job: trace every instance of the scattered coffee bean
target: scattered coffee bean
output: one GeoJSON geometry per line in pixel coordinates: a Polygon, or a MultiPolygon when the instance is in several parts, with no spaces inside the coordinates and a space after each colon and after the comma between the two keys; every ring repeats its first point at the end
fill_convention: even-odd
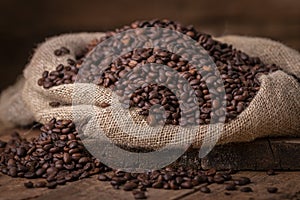
{"type": "MultiPolygon", "coordinates": [[[[54,183],[62,185],[67,181],[72,181],[88,177],[93,173],[101,173],[110,171],[110,169],[91,156],[85,148],[79,138],[75,137],[78,135],[74,123],[69,120],[53,120],[41,127],[41,132],[38,138],[28,141],[20,137],[20,135],[16,133],[13,134],[11,139],[4,148],[5,150],[0,155],[0,167],[2,172],[13,177],[22,177],[31,179],[41,177],[52,183],[46,187],[55,188],[54,183]]],[[[45,187],[44,181],[35,183],[34,187],[45,187]]]]}
{"type": "Polygon", "coordinates": [[[181,185],[182,188],[185,189],[189,189],[193,188],[193,185],[191,181],[185,181],[187,182],[183,182],[181,185]]]}
{"type": "Polygon", "coordinates": [[[50,106],[55,108],[60,106],[60,102],[50,102],[49,105],[50,106]]]}
{"type": "Polygon", "coordinates": [[[135,199],[147,199],[147,198],[144,191],[134,191],[133,194],[135,199]]]}
{"type": "Polygon", "coordinates": [[[210,193],[211,191],[208,187],[204,186],[200,188],[200,191],[203,193],[210,193]]]}
{"type": "Polygon", "coordinates": [[[252,188],[248,187],[244,187],[239,190],[242,192],[253,192],[252,188]]]}
{"type": "Polygon", "coordinates": [[[235,184],[241,186],[246,185],[252,182],[251,181],[248,177],[241,177],[234,181],[235,184]]]}
{"type": "Polygon", "coordinates": [[[137,188],[138,186],[136,183],[132,182],[127,182],[124,186],[123,190],[124,189],[126,191],[132,191],[132,190],[137,188]]]}
{"type": "Polygon", "coordinates": [[[45,181],[41,181],[36,183],[35,182],[34,187],[39,188],[46,187],[47,183],[45,181]]]}
{"type": "Polygon", "coordinates": [[[56,56],[62,56],[70,53],[70,50],[65,47],[61,47],[61,48],[55,50],[54,53],[56,56]]]}
{"type": "Polygon", "coordinates": [[[267,190],[269,193],[276,193],[278,190],[278,188],[274,187],[268,187],[267,190]]]}
{"type": "Polygon", "coordinates": [[[231,184],[227,185],[225,189],[229,191],[236,190],[237,189],[235,185],[234,184],[231,184]]]}
{"type": "Polygon", "coordinates": [[[55,189],[57,186],[57,184],[54,180],[53,182],[49,182],[47,185],[48,188],[51,189],[55,189]]]}
{"type": "Polygon", "coordinates": [[[7,143],[3,141],[0,140],[0,148],[5,148],[5,147],[7,143]]]}
{"type": "Polygon", "coordinates": [[[106,175],[102,174],[101,173],[98,177],[98,180],[103,181],[109,181],[109,179],[106,175]]]}
{"type": "Polygon", "coordinates": [[[25,182],[24,185],[26,188],[33,188],[34,186],[32,182],[30,180],[29,182],[25,182]]]}

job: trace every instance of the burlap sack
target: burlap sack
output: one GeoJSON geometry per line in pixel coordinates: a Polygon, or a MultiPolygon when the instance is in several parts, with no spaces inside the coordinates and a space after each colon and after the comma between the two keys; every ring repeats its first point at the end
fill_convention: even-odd
{"type": "MultiPolygon", "coordinates": [[[[24,102],[11,96],[5,98],[10,100],[11,104],[20,106],[19,110],[12,114],[14,119],[9,121],[19,125],[28,123],[34,119],[30,116],[21,115],[25,113],[31,113],[36,121],[44,123],[54,117],[58,119],[74,119],[74,117],[89,120],[84,129],[84,134],[91,137],[98,137],[100,128],[107,137],[116,144],[125,145],[132,147],[153,148],[158,148],[170,143],[174,144],[191,143],[197,148],[204,142],[217,140],[219,144],[250,141],[260,137],[287,136],[300,136],[300,84],[291,76],[284,72],[292,73],[300,78],[300,54],[294,50],[287,47],[282,44],[267,39],[232,36],[217,38],[217,40],[228,43],[252,56],[258,56],[266,63],[274,63],[280,66],[285,72],[279,71],[260,77],[261,87],[259,91],[248,107],[234,120],[224,125],[220,137],[207,132],[207,130],[219,130],[220,124],[210,126],[206,125],[189,128],[183,128],[179,126],[167,125],[160,129],[148,126],[144,117],[138,115],[136,110],[115,110],[114,106],[103,108],[95,106],[103,102],[113,103],[111,90],[103,87],[93,86],[94,91],[75,98],[81,100],[74,106],[64,106],[56,108],[49,107],[49,102],[56,101],[71,105],[74,90],[79,94],[84,94],[77,91],[86,91],[90,84],[69,84],[54,87],[46,90],[36,84],[44,70],[53,71],[59,63],[65,64],[68,58],[74,58],[76,52],[85,46],[93,39],[102,37],[103,33],[82,33],[66,35],[51,38],[37,48],[36,52],[24,71],[25,82],[24,87],[18,89],[24,102]],[[72,50],[70,55],[59,57],[53,56],[53,51],[63,46],[72,50]]],[[[2,108],[0,114],[7,113],[9,107],[2,108]]]]}

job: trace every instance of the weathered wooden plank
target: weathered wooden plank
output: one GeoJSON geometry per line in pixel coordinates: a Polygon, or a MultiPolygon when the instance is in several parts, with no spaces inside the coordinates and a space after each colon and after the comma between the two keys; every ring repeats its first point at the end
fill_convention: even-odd
{"type": "Polygon", "coordinates": [[[255,170],[279,169],[284,170],[300,170],[300,139],[283,139],[262,139],[251,142],[246,143],[232,144],[228,144],[215,147],[205,158],[201,160],[201,166],[206,169],[213,167],[220,169],[255,170]]]}
{"type": "MultiPolygon", "coordinates": [[[[197,190],[199,186],[195,189],[174,191],[170,190],[148,189],[146,194],[149,199],[171,199],[175,200],[184,199],[231,199],[248,199],[252,198],[259,199],[295,199],[300,198],[300,183],[300,172],[281,172],[275,176],[267,176],[265,172],[244,172],[240,172],[233,177],[246,176],[251,178],[253,183],[249,184],[255,192],[251,193],[242,193],[238,191],[231,192],[228,196],[224,194],[224,185],[220,185],[214,184],[209,186],[212,191],[210,194],[204,194],[197,190]],[[270,186],[274,186],[279,188],[279,194],[269,194],[265,189],[270,186]]],[[[24,182],[28,181],[27,179],[15,178],[0,174],[0,200],[22,200],[29,199],[48,200],[57,199],[93,199],[125,199],[123,200],[133,199],[132,193],[123,191],[122,189],[118,190],[113,189],[109,183],[97,181],[96,176],[70,183],[68,183],[64,186],[58,186],[58,189],[52,190],[43,188],[27,189],[23,186],[24,182]]],[[[284,151],[288,151],[291,155],[293,159],[297,159],[297,152],[293,149],[289,149],[289,144],[294,146],[300,143],[298,139],[277,139],[275,140],[270,140],[270,143],[266,142],[268,140],[261,140],[250,143],[252,144],[248,147],[267,149],[271,143],[271,145],[281,147],[276,149],[272,148],[274,154],[278,156],[281,160],[286,160],[284,151]]],[[[195,166],[200,163],[197,157],[198,153],[197,151],[191,151],[194,153],[190,153],[180,159],[180,162],[187,165],[192,163],[195,166]]],[[[38,135],[39,131],[35,130],[24,130],[20,129],[19,131],[23,137],[30,138],[38,135]]],[[[15,131],[10,129],[0,133],[0,139],[5,140],[9,140],[9,133],[15,131]]],[[[232,144],[231,151],[233,151],[237,147],[232,144]]],[[[281,167],[286,165],[281,162],[281,167]]],[[[221,147],[216,147],[214,151],[221,147]]],[[[243,151],[248,150],[245,147],[243,151]]],[[[39,181],[35,179],[33,182],[39,181]]]]}
{"type": "Polygon", "coordinates": [[[221,199],[226,200],[232,199],[236,200],[245,199],[256,199],[263,200],[270,199],[274,200],[285,199],[300,199],[300,181],[299,172],[282,172],[275,176],[269,176],[264,172],[240,172],[232,177],[248,176],[247,177],[251,178],[252,184],[246,185],[252,188],[253,192],[247,193],[240,192],[239,189],[243,187],[243,186],[238,187],[238,190],[234,191],[226,191],[224,185],[220,185],[214,184],[209,186],[212,192],[209,194],[205,194],[198,191],[191,195],[181,198],[185,200],[202,199],[221,199]],[[278,193],[272,194],[267,192],[267,187],[278,187],[278,193]],[[225,192],[230,193],[225,195],[225,192]]]}
{"type": "MultiPolygon", "coordinates": [[[[295,199],[300,198],[300,172],[280,172],[275,176],[267,176],[265,172],[248,172],[244,171],[236,174],[232,177],[246,176],[252,179],[252,183],[247,185],[253,189],[253,193],[243,193],[238,190],[243,187],[242,186],[236,191],[224,191],[225,186],[216,184],[207,186],[211,189],[211,193],[207,194],[201,193],[199,190],[199,186],[194,190],[179,190],[175,191],[171,190],[154,189],[150,189],[146,192],[148,199],[152,200],[157,199],[170,199],[175,200],[184,199],[188,200],[197,199],[252,199],[295,199]],[[267,187],[278,187],[278,193],[274,194],[267,193],[267,187]],[[225,192],[231,193],[226,195],[225,192]]],[[[113,189],[109,183],[97,181],[95,176],[90,178],[66,184],[65,186],[59,186],[54,190],[41,188],[29,189],[24,188],[23,183],[28,180],[17,178],[13,178],[2,175],[0,177],[0,200],[14,200],[35,199],[39,200],[66,199],[75,199],[82,200],[89,199],[93,200],[100,199],[109,199],[126,200],[133,199],[133,196],[131,192],[126,192],[122,189],[118,190],[113,189]]]]}
{"type": "MultiPolygon", "coordinates": [[[[198,156],[198,149],[191,149],[174,164],[180,164],[188,166],[197,167],[201,166],[204,169],[208,169],[214,167],[218,169],[254,170],[266,170],[270,169],[291,170],[300,170],[300,138],[282,138],[280,139],[260,139],[252,142],[242,143],[236,143],[217,146],[204,158],[200,160],[198,156]]],[[[22,137],[30,138],[38,135],[38,130],[35,129],[31,130],[18,129],[22,137]]],[[[8,129],[0,132],[0,139],[7,140],[10,138],[9,134],[16,130],[8,129]]]]}

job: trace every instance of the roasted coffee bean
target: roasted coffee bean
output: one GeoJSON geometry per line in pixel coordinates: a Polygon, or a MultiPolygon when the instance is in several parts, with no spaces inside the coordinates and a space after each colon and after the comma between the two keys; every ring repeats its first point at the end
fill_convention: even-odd
{"type": "Polygon", "coordinates": [[[60,106],[61,105],[60,102],[50,102],[49,105],[50,106],[55,108],[60,106]]]}
{"type": "Polygon", "coordinates": [[[57,186],[57,184],[54,180],[53,182],[49,182],[47,185],[47,188],[51,189],[55,189],[57,186]]]}
{"type": "Polygon", "coordinates": [[[63,161],[68,164],[69,163],[71,162],[71,157],[69,153],[64,153],[63,156],[63,161]]]}
{"type": "Polygon", "coordinates": [[[267,190],[269,193],[276,193],[278,190],[278,188],[274,187],[268,187],[267,190]]]}
{"type": "Polygon", "coordinates": [[[26,172],[24,175],[25,178],[35,178],[35,173],[33,172],[26,172]]]}
{"type": "Polygon", "coordinates": [[[231,184],[227,185],[225,189],[230,191],[235,190],[237,189],[235,185],[234,184],[231,184]]]}
{"type": "Polygon", "coordinates": [[[214,176],[214,182],[220,184],[224,183],[225,179],[220,175],[219,176],[218,174],[214,176]]]}
{"type": "Polygon", "coordinates": [[[241,177],[239,178],[233,182],[237,185],[241,185],[240,186],[246,185],[252,182],[251,181],[248,177],[241,177]]]}
{"type": "Polygon", "coordinates": [[[40,168],[38,169],[37,169],[35,173],[36,173],[37,176],[41,176],[45,173],[45,169],[44,168],[40,168]]]}
{"type": "Polygon", "coordinates": [[[190,189],[194,186],[193,185],[191,181],[188,181],[181,183],[181,187],[185,189],[190,189]]]}
{"type": "Polygon", "coordinates": [[[61,49],[56,49],[54,52],[55,55],[57,56],[61,56],[62,54],[62,53],[61,49]]]}
{"type": "Polygon", "coordinates": [[[61,180],[57,180],[56,183],[59,185],[64,185],[67,181],[64,179],[59,179],[61,180]]]}
{"type": "MultiPolygon", "coordinates": [[[[69,120],[52,120],[41,128],[41,132],[39,137],[28,142],[20,137],[17,133],[13,134],[11,139],[7,145],[5,145],[5,151],[0,154],[0,161],[1,171],[4,173],[14,177],[35,178],[41,177],[45,179],[49,182],[57,181],[57,184],[65,184],[66,181],[73,181],[79,179],[86,178],[93,174],[109,171],[110,169],[102,164],[97,160],[95,159],[87,152],[79,138],[76,137],[78,133],[75,128],[74,124],[69,120]],[[69,146],[75,143],[76,149],[70,149],[69,146]],[[70,150],[74,150],[70,156],[70,150]],[[18,143],[16,146],[16,139],[18,143]]],[[[41,183],[36,183],[36,187],[42,187],[41,183]]],[[[50,184],[50,187],[55,187],[50,184]]]]}
{"type": "Polygon", "coordinates": [[[253,190],[249,187],[244,187],[239,190],[242,192],[253,192],[253,190]]]}
{"type": "Polygon", "coordinates": [[[133,182],[129,182],[125,183],[123,190],[124,189],[126,191],[130,191],[137,188],[139,186],[135,183],[133,182]]]}
{"type": "Polygon", "coordinates": [[[208,187],[204,186],[203,185],[200,189],[201,192],[204,193],[210,193],[211,191],[208,187]]]}
{"type": "Polygon", "coordinates": [[[15,167],[11,167],[9,170],[8,174],[13,177],[16,177],[17,175],[17,168],[15,167]]]}
{"type": "Polygon", "coordinates": [[[47,183],[45,181],[41,181],[36,183],[35,182],[34,187],[39,188],[46,187],[47,183]]]}
{"type": "Polygon", "coordinates": [[[212,168],[210,169],[204,173],[206,174],[204,175],[211,176],[216,174],[216,169],[214,168],[212,168]]]}
{"type": "Polygon", "coordinates": [[[32,182],[30,180],[29,182],[25,182],[24,185],[26,188],[33,188],[34,186],[32,182]]]}
{"type": "Polygon", "coordinates": [[[81,157],[78,162],[79,163],[83,164],[88,162],[91,160],[87,157],[81,157]]]}
{"type": "Polygon", "coordinates": [[[163,188],[163,183],[161,182],[154,182],[152,185],[153,188],[163,188]]]}
{"type": "Polygon", "coordinates": [[[61,47],[61,48],[55,50],[54,53],[56,56],[62,56],[70,53],[70,50],[69,49],[65,47],[61,47]]]}
{"type": "Polygon", "coordinates": [[[85,171],[79,176],[79,180],[80,179],[86,178],[90,176],[89,172],[85,171]]]}
{"type": "Polygon", "coordinates": [[[0,140],[0,148],[5,148],[5,147],[7,143],[3,141],[0,140]]]}
{"type": "Polygon", "coordinates": [[[103,181],[109,181],[110,180],[106,175],[102,174],[101,173],[98,177],[98,180],[103,181]]]}
{"type": "Polygon", "coordinates": [[[135,199],[147,199],[147,198],[144,191],[134,191],[133,194],[135,199]]]}

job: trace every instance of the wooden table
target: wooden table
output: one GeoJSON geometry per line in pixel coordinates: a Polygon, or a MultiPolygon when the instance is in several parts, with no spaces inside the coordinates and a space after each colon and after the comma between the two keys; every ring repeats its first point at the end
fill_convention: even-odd
{"type": "MultiPolygon", "coordinates": [[[[245,193],[238,191],[224,191],[225,185],[211,184],[213,185],[207,186],[213,191],[209,194],[200,193],[199,188],[201,185],[196,188],[187,190],[179,190],[175,191],[171,190],[155,189],[148,189],[146,194],[149,199],[171,199],[175,200],[180,199],[184,200],[201,199],[279,199],[300,199],[300,171],[279,171],[277,175],[273,176],[268,176],[265,171],[241,171],[232,176],[235,177],[245,176],[251,178],[252,182],[249,186],[254,190],[250,193],[245,193]],[[267,193],[266,187],[278,187],[278,193],[274,194],[267,193]],[[226,195],[225,192],[231,193],[226,195]]],[[[131,192],[126,192],[122,189],[118,190],[113,189],[109,183],[105,182],[101,182],[97,180],[97,176],[93,176],[89,178],[69,183],[63,186],[59,186],[55,189],[38,188],[30,189],[25,188],[23,184],[29,180],[20,178],[12,178],[8,176],[0,174],[0,200],[26,200],[30,199],[41,200],[47,200],[58,199],[62,200],[67,199],[76,199],[80,200],[91,199],[116,199],[121,200],[134,199],[131,192]]],[[[18,129],[22,137],[31,138],[38,135],[38,130],[18,129]]],[[[9,129],[0,131],[0,140],[9,140],[9,134],[16,130],[9,129]]],[[[36,178],[33,182],[38,181],[36,178]]]]}

